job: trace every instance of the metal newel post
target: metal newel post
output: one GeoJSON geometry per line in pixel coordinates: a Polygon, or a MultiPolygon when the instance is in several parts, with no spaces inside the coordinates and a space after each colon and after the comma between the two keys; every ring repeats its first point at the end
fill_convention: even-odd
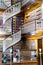
{"type": "Polygon", "coordinates": [[[12,65],[12,49],[10,49],[10,65],[12,65]]]}

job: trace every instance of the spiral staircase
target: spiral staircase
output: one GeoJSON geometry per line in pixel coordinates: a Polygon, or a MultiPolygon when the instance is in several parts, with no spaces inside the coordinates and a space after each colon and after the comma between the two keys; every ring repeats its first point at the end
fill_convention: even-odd
{"type": "MultiPolygon", "coordinates": [[[[5,4],[6,8],[6,9],[3,14],[3,30],[7,32],[9,34],[10,33],[11,35],[11,30],[12,18],[14,16],[21,12],[21,7],[22,7],[29,2],[32,2],[29,0],[21,0],[23,1],[19,0],[12,0],[12,4],[13,4],[15,5],[11,5],[11,0],[6,1],[8,0],[4,0],[3,3],[5,4]],[[10,29],[9,27],[10,25],[10,29]],[[8,23],[10,24],[7,24],[8,23]]],[[[14,45],[21,40],[21,29],[20,31],[21,28],[14,33],[14,28],[13,31],[13,35],[9,36],[8,38],[4,39],[3,44],[3,52],[5,52],[5,50],[14,45]],[[10,38],[10,42],[9,40],[10,38]]],[[[14,23],[13,27],[13,29],[15,25],[14,23]]]]}
{"type": "MultiPolygon", "coordinates": [[[[20,29],[18,30],[14,33],[14,28],[13,31],[13,35],[12,32],[11,27],[12,21],[12,17],[16,15],[21,12],[21,2],[20,2],[16,3],[16,4],[9,7],[4,11],[3,16],[3,30],[7,32],[7,33],[11,33],[11,36],[7,37],[9,38],[4,39],[3,44],[3,52],[5,52],[5,50],[14,45],[21,40],[21,30],[20,29]],[[9,24],[8,25],[8,23],[9,23],[9,24]],[[9,29],[9,30],[8,31],[8,29],[9,29]]],[[[15,26],[14,24],[13,27],[15,26]]]]}

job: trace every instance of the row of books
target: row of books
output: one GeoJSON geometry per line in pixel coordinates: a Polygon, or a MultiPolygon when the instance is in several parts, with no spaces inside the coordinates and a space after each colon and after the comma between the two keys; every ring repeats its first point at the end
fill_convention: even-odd
{"type": "Polygon", "coordinates": [[[40,6],[39,8],[36,9],[31,12],[29,12],[26,16],[25,14],[25,18],[27,18],[27,21],[25,22],[30,22],[30,21],[39,19],[40,18],[41,20],[42,13],[41,15],[42,11],[40,6]]]}

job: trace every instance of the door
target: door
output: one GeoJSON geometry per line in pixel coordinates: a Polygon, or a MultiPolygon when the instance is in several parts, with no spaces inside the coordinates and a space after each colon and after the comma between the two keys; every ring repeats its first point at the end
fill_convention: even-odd
{"type": "MultiPolygon", "coordinates": [[[[39,49],[43,50],[42,49],[42,38],[40,39],[38,39],[38,65],[42,64],[40,62],[40,60],[39,49]]],[[[43,54],[42,54],[41,55],[41,62],[43,59],[42,57],[43,57],[42,55],[43,55],[43,54]]],[[[42,52],[41,50],[41,54],[42,52]]]]}

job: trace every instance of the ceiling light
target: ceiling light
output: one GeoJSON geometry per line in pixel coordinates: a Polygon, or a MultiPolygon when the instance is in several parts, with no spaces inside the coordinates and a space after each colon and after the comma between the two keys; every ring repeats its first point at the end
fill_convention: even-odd
{"type": "Polygon", "coordinates": [[[28,7],[27,9],[29,9],[28,7]]]}
{"type": "Polygon", "coordinates": [[[35,35],[36,34],[35,30],[34,32],[31,32],[31,35],[35,35]]]}

